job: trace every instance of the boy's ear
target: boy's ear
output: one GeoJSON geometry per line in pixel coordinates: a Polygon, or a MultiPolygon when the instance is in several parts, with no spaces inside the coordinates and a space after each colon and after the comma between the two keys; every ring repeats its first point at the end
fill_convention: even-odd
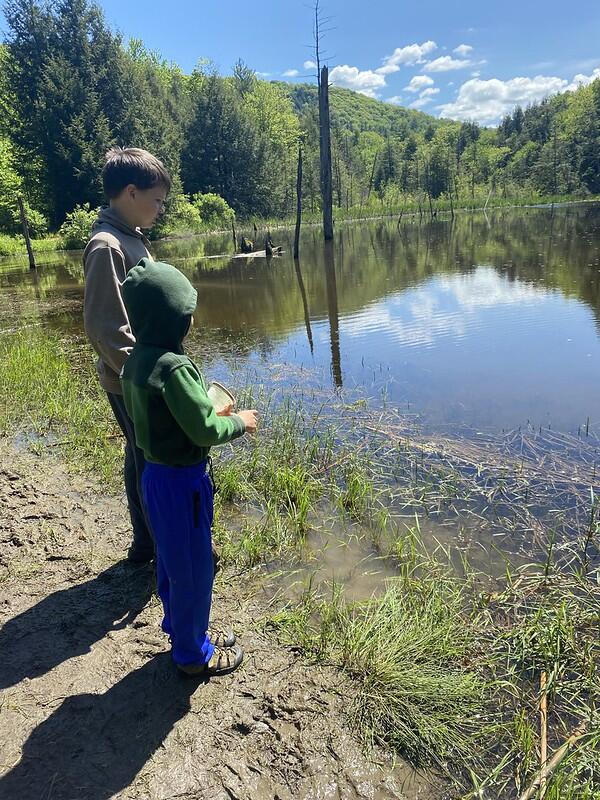
{"type": "Polygon", "coordinates": [[[124,191],[127,197],[131,199],[135,199],[135,195],[137,191],[137,187],[133,184],[128,184],[124,189],[124,191]]]}

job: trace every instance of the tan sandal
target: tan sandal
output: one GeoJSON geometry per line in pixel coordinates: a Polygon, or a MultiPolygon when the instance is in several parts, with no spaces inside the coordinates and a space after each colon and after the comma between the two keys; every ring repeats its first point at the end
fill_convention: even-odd
{"type": "Polygon", "coordinates": [[[219,628],[209,628],[208,635],[211,642],[215,647],[224,648],[232,648],[236,643],[236,637],[233,631],[219,628]]]}
{"type": "Polygon", "coordinates": [[[243,660],[244,652],[242,648],[237,644],[232,647],[224,648],[216,647],[211,658],[207,663],[200,665],[189,664],[185,665],[181,664],[177,664],[177,668],[187,676],[198,677],[206,676],[207,677],[224,675],[232,672],[239,667],[243,660]]]}

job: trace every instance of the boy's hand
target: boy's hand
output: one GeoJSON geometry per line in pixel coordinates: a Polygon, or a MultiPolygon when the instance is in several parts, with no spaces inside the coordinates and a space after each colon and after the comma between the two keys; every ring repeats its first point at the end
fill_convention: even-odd
{"type": "Polygon", "coordinates": [[[228,416],[232,414],[234,409],[234,407],[233,403],[230,403],[229,405],[217,412],[218,417],[219,416],[228,416]]]}
{"type": "Polygon", "coordinates": [[[244,421],[246,432],[252,434],[256,432],[257,426],[257,422],[258,412],[255,410],[243,410],[236,413],[244,421]]]}

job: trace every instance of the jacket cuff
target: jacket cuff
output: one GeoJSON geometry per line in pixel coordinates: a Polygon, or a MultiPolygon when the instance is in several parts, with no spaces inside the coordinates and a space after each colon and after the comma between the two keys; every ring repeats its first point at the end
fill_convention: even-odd
{"type": "Polygon", "coordinates": [[[235,438],[241,436],[245,433],[246,429],[245,424],[242,419],[238,414],[233,413],[229,417],[235,425],[234,434],[235,432],[235,438]]]}

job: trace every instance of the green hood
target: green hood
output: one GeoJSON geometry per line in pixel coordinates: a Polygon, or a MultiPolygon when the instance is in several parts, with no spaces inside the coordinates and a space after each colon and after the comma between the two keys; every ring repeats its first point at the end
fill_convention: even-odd
{"type": "Polygon", "coordinates": [[[190,318],[196,309],[197,301],[197,292],[186,277],[172,265],[143,258],[136,266],[131,269],[122,285],[122,294],[133,333],[139,343],[168,350],[179,353],[183,352],[182,343],[190,325],[190,318]]]}

